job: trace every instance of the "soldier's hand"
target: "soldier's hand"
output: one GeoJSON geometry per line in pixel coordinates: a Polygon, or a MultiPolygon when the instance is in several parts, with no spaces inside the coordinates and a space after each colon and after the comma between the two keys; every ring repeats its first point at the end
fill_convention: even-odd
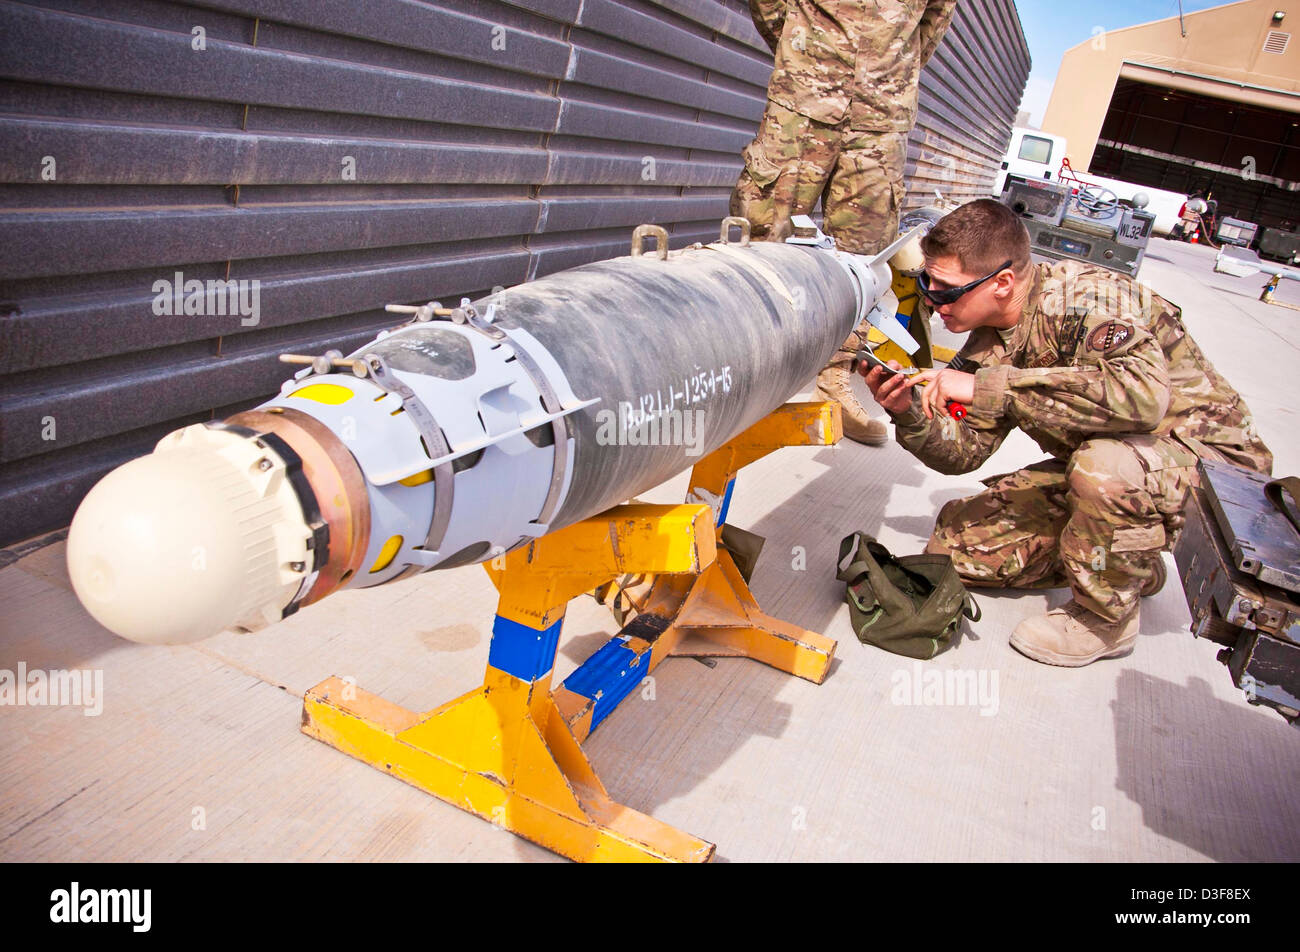
{"type": "Polygon", "coordinates": [[[916,386],[924,386],[921,392],[921,407],[927,418],[933,418],[936,411],[942,415],[947,412],[947,405],[951,400],[968,406],[974,401],[974,375],[955,370],[945,369],[922,371],[913,378],[916,386]]]}
{"type": "MultiPolygon", "coordinates": [[[[859,369],[878,404],[888,412],[896,414],[904,412],[911,406],[912,398],[911,386],[915,378],[896,374],[891,374],[879,367],[868,367],[864,362],[859,369]]],[[[890,360],[888,366],[897,369],[902,366],[896,361],[890,360]]]]}

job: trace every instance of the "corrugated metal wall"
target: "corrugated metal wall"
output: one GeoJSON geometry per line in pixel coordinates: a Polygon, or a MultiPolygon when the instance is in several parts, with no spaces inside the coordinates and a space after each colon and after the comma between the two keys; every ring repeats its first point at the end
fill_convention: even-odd
{"type": "Polygon", "coordinates": [[[952,25],[921,76],[918,120],[910,138],[907,174],[909,204],[920,205],[932,202],[936,188],[947,198],[962,201],[989,197],[1009,141],[1030,69],[1030,56],[1017,11],[1012,0],[960,0],[952,25]]]}
{"type": "MultiPolygon", "coordinates": [[[[381,310],[384,302],[457,299],[626,251],[632,226],[649,221],[668,227],[675,247],[715,235],[739,167],[738,153],[757,129],[771,61],[740,0],[208,0],[190,5],[156,0],[0,2],[0,527],[0,545],[66,525],[81,497],[106,470],[149,449],[164,432],[260,402],[287,374],[277,354],[354,348],[394,320],[381,310]],[[181,281],[258,281],[257,314],[158,314],[178,271],[181,281]]],[[[1030,62],[1011,0],[964,0],[954,25],[923,78],[921,118],[910,150],[911,204],[923,204],[936,186],[957,199],[987,193],[1012,125],[1030,62]]]]}

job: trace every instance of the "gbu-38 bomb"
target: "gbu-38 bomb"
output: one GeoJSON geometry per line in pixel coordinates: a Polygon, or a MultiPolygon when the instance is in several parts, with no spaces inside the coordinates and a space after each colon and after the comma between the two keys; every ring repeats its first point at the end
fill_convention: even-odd
{"type": "Polygon", "coordinates": [[[151,643],[192,642],[231,627],[257,629],[341,589],[378,585],[424,571],[486,561],[534,538],[605,510],[673,476],[771,412],[809,382],[861,318],[867,317],[910,352],[917,346],[897,322],[888,261],[894,247],[873,258],[840,253],[805,220],[801,236],[782,244],[721,241],[668,254],[663,229],[638,228],[631,256],[574,268],[449,309],[432,304],[413,309],[413,320],[352,353],[286,359],[306,364],[273,400],[221,422],[190,426],[166,436],[152,453],[113,470],[86,496],[73,521],[68,540],[69,569],[76,593],[92,617],[124,638],[151,643]],[[643,231],[659,238],[656,253],[640,253],[643,231]]]}

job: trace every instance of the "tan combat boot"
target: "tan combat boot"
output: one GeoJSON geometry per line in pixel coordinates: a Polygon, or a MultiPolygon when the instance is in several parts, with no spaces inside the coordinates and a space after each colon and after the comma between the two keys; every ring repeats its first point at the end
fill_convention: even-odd
{"type": "Polygon", "coordinates": [[[1084,666],[1100,659],[1126,655],[1132,651],[1138,634],[1139,613],[1135,610],[1129,618],[1119,623],[1111,623],[1071,599],[1060,607],[1050,611],[1045,615],[1025,619],[1014,629],[1009,643],[1028,658],[1047,664],[1072,667],[1084,666]]]}
{"type": "Polygon", "coordinates": [[[882,421],[871,419],[853,391],[851,373],[848,368],[833,364],[820,371],[817,380],[817,391],[823,398],[840,404],[843,430],[845,436],[862,444],[876,446],[885,444],[888,440],[888,429],[882,421]]]}

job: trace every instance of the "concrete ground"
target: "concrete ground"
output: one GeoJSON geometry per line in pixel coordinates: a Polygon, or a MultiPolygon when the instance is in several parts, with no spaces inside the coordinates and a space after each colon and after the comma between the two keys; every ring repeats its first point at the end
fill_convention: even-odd
{"type": "MultiPolygon", "coordinates": [[[[1193,639],[1177,579],[1143,605],[1141,638],[1133,655],[1070,671],[1036,664],[1011,650],[1006,637],[1020,618],[1064,599],[1065,593],[977,596],[984,613],[956,648],[924,666],[856,642],[834,573],[838,540],[855,527],[872,532],[899,554],[920,551],[940,504],[980,489],[979,477],[1015,469],[1043,456],[1027,438],[1015,433],[982,471],[954,478],[929,472],[897,446],[782,450],[742,472],[730,520],[768,538],[752,587],[767,612],[838,639],[837,661],[820,687],[750,661],[670,659],[656,671],[653,700],[634,692],[583,746],[614,798],[717,844],[721,860],[1227,861],[1300,859],[1300,735],[1272,711],[1250,707],[1215,658],[1216,646],[1193,639]],[[974,703],[923,703],[923,671],[972,672],[985,691],[974,703]]],[[[96,717],[70,707],[0,707],[0,860],[557,860],[556,856],[300,734],[302,693],[333,673],[410,709],[425,710],[478,685],[486,659],[495,592],[477,565],[370,591],[343,593],[257,635],[226,634],[189,647],[142,647],[117,639],[85,616],[68,587],[62,542],[38,549],[0,571],[0,668],[102,670],[104,710],[96,717]]],[[[1263,279],[1213,274],[1213,251],[1154,239],[1141,278],[1182,307],[1191,334],[1249,402],[1281,474],[1300,472],[1295,384],[1300,363],[1300,313],[1257,301],[1263,279]]],[[[572,603],[561,639],[557,682],[616,631],[606,611],[585,597],[572,603]]],[[[642,498],[679,502],[686,482],[681,476],[642,498]]],[[[1284,284],[1279,298],[1300,301],[1300,288],[1284,284]]]]}

